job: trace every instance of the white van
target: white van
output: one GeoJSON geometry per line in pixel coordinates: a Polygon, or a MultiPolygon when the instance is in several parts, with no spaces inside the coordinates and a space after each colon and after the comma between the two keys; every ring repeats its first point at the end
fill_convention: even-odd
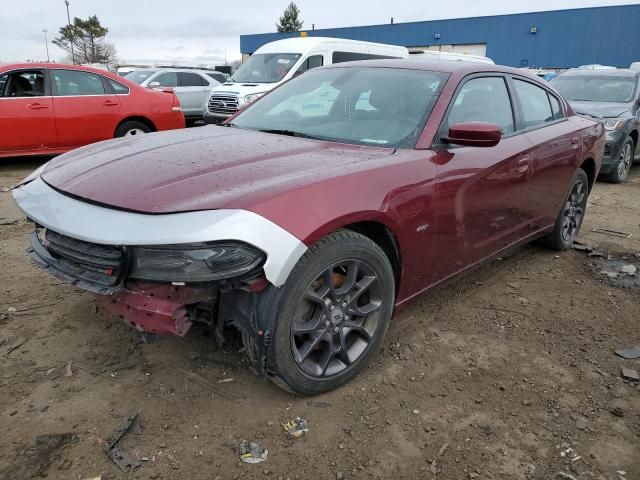
{"type": "Polygon", "coordinates": [[[256,99],[294,76],[316,67],[349,61],[394,58],[406,58],[410,55],[405,47],[342,39],[321,37],[297,37],[272,42],[260,47],[235,73],[229,81],[213,89],[210,94],[206,106],[204,116],[205,123],[219,123],[232,115],[240,108],[256,99]]]}
{"type": "Polygon", "coordinates": [[[425,50],[421,52],[412,52],[409,57],[410,59],[421,60],[444,60],[463,61],[490,64],[496,64],[493,60],[485,56],[461,53],[446,52],[434,50],[425,50]]]}

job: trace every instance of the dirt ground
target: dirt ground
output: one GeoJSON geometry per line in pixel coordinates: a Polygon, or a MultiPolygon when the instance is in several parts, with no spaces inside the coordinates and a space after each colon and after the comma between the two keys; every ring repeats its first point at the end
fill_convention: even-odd
{"type": "MultiPolygon", "coordinates": [[[[7,191],[0,198],[0,478],[105,479],[135,478],[144,479],[349,479],[354,478],[640,480],[640,385],[622,378],[621,367],[640,370],[640,359],[626,360],[616,356],[613,349],[640,344],[640,290],[637,279],[628,278],[622,287],[609,277],[619,267],[634,263],[640,270],[640,166],[623,186],[597,182],[580,239],[605,254],[605,259],[574,250],[557,254],[533,246],[525,247],[425,296],[395,315],[383,349],[363,375],[341,389],[315,398],[296,398],[267,383],[258,382],[241,360],[240,343],[233,339],[221,350],[202,329],[193,329],[186,338],[143,344],[135,331],[97,307],[91,295],[62,284],[32,266],[23,253],[32,227],[21,218],[7,191]],[[138,425],[123,437],[120,445],[142,464],[133,474],[123,474],[104,453],[105,442],[131,410],[140,411],[138,425]],[[252,465],[239,462],[238,445],[241,439],[254,440],[269,450],[267,461],[252,465]],[[294,441],[285,437],[280,422],[299,416],[309,419],[310,432],[294,441]],[[633,233],[628,240],[592,232],[597,227],[633,233]],[[214,385],[213,390],[193,381],[186,372],[196,373],[214,385]]],[[[43,162],[22,159],[1,162],[0,186],[9,187],[43,162]]]]}

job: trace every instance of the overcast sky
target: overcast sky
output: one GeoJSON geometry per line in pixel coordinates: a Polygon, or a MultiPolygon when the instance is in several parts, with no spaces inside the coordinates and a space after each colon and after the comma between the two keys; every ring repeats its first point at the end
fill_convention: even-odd
{"type": "MultiPolygon", "coordinates": [[[[230,0],[224,1],[202,0],[70,0],[70,15],[84,18],[95,14],[109,30],[108,41],[114,44],[121,62],[175,61],[216,64],[225,60],[225,49],[228,60],[239,58],[239,34],[275,32],[275,23],[290,0],[230,0]]],[[[418,0],[298,0],[305,28],[311,28],[312,23],[321,28],[388,23],[391,16],[400,22],[573,8],[636,3],[638,1],[612,0],[481,0],[477,1],[463,0],[432,1],[418,0]]],[[[24,0],[18,1],[0,0],[0,62],[46,59],[43,29],[48,29],[49,41],[67,21],[64,0],[24,0]]],[[[50,59],[58,61],[64,57],[63,51],[49,43],[50,59]]]]}

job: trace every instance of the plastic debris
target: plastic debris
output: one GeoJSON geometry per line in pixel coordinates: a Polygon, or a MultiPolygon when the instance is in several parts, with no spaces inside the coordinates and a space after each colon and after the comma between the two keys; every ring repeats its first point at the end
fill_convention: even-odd
{"type": "Polygon", "coordinates": [[[262,462],[266,460],[268,456],[268,450],[253,442],[245,440],[240,441],[240,458],[243,462],[251,464],[258,463],[262,462]]]}
{"type": "Polygon", "coordinates": [[[637,267],[633,264],[626,264],[621,267],[620,270],[623,273],[630,276],[635,276],[637,271],[637,267]]]}
{"type": "Polygon", "coordinates": [[[138,411],[132,411],[125,417],[118,428],[114,432],[110,439],[106,441],[105,452],[124,473],[131,472],[141,465],[138,461],[132,458],[127,452],[123,450],[117,445],[120,440],[127,432],[135,421],[138,415],[138,411]]]}
{"type": "Polygon", "coordinates": [[[623,349],[619,349],[615,350],[615,353],[619,356],[626,359],[633,359],[640,358],[640,346],[633,346],[635,347],[631,347],[623,349]]]}
{"type": "Polygon", "coordinates": [[[636,370],[632,369],[624,368],[623,366],[622,371],[622,377],[628,380],[636,381],[640,381],[640,376],[636,370]]]}
{"type": "Polygon", "coordinates": [[[300,417],[294,419],[284,423],[282,425],[285,432],[288,436],[296,438],[301,436],[305,434],[309,431],[308,424],[308,420],[300,417]]]}

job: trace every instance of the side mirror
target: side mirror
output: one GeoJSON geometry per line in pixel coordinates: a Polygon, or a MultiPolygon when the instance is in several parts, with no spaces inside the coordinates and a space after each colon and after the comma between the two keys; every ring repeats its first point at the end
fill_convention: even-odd
{"type": "Polygon", "coordinates": [[[502,136],[501,128],[494,124],[482,122],[460,122],[449,127],[448,136],[442,138],[443,142],[467,146],[482,147],[489,147],[496,146],[499,142],[502,136]]]}

